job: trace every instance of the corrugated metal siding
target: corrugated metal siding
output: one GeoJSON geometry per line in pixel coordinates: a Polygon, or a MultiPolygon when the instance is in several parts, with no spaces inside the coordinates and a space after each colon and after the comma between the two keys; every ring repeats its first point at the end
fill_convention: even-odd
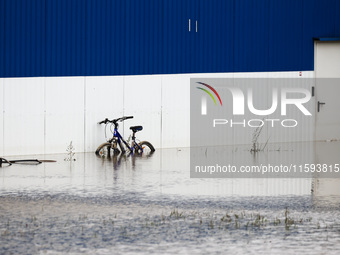
{"type": "Polygon", "coordinates": [[[336,0],[253,0],[128,0],[124,1],[108,0],[0,0],[0,77],[107,75],[126,75],[151,74],[229,72],[250,72],[314,70],[314,50],[313,37],[325,37],[340,36],[340,3],[336,0]],[[191,22],[191,33],[188,28],[189,18],[191,22]],[[195,31],[196,19],[198,23],[198,32],[195,31]]]}
{"type": "MultiPolygon", "coordinates": [[[[45,30],[39,35],[45,37],[46,43],[46,72],[41,75],[54,76],[61,76],[84,75],[86,62],[85,45],[87,40],[85,38],[85,5],[81,5],[77,0],[54,0],[50,1],[46,1],[45,12],[41,14],[45,16],[46,22],[45,30]]],[[[91,32],[91,26],[86,29],[91,32]]],[[[89,15],[87,19],[91,19],[89,15]]],[[[100,64],[99,60],[96,64],[100,64]]],[[[93,62],[88,62],[89,64],[93,62]]]]}
{"type": "Polygon", "coordinates": [[[234,60],[234,70],[237,72],[241,72],[245,71],[254,72],[264,70],[268,70],[268,61],[269,57],[268,52],[269,41],[268,35],[269,21],[269,6],[270,0],[257,1],[239,0],[235,2],[235,28],[234,47],[235,51],[234,60]]]}
{"type": "Polygon", "coordinates": [[[198,21],[198,39],[198,48],[195,54],[197,57],[196,61],[198,64],[197,68],[198,72],[204,72],[208,73],[213,72],[234,72],[234,40],[231,38],[234,38],[234,2],[232,1],[217,0],[209,1],[201,0],[198,21]]]}
{"type": "Polygon", "coordinates": [[[304,5],[303,20],[303,37],[302,41],[303,45],[302,49],[303,67],[307,70],[314,70],[314,43],[313,38],[324,37],[336,37],[339,35],[340,21],[335,19],[336,15],[337,9],[336,10],[338,0],[326,0],[322,1],[312,0],[314,1],[307,0],[302,1],[304,5]]]}
{"type": "Polygon", "coordinates": [[[1,41],[3,51],[1,54],[4,59],[2,67],[0,70],[3,70],[2,77],[13,76],[40,76],[43,72],[43,68],[45,65],[45,50],[44,46],[45,24],[44,6],[45,2],[44,0],[29,1],[15,0],[10,1],[2,1],[2,18],[3,16],[1,27],[3,38],[1,41]]]}
{"type": "Polygon", "coordinates": [[[4,73],[5,55],[4,57],[5,41],[5,2],[4,0],[0,0],[0,77],[4,76],[5,72],[4,73]]]}
{"type": "MultiPolygon", "coordinates": [[[[274,0],[268,4],[270,9],[269,14],[269,46],[269,52],[268,71],[289,71],[309,69],[309,68],[303,66],[302,61],[302,48],[303,14],[302,16],[303,8],[303,1],[289,0],[274,0]]],[[[312,38],[311,41],[313,43],[312,38]]]]}
{"type": "MultiPolygon", "coordinates": [[[[336,17],[335,24],[340,24],[340,1],[336,1],[335,9],[336,11],[336,17]]],[[[340,34],[340,27],[339,25],[335,25],[335,32],[333,33],[337,34],[340,34]]]]}

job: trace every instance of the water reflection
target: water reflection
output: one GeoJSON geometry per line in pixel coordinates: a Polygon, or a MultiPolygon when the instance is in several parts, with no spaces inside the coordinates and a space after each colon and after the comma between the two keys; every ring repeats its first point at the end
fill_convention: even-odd
{"type": "Polygon", "coordinates": [[[129,162],[131,162],[131,168],[135,168],[136,166],[136,160],[147,160],[151,158],[154,154],[155,153],[150,153],[146,155],[135,153],[136,154],[119,153],[117,154],[105,156],[97,155],[96,156],[103,161],[112,161],[114,170],[118,170],[121,166],[122,161],[126,163],[129,162]]]}
{"type": "MultiPolygon", "coordinates": [[[[77,153],[75,162],[64,161],[64,155],[48,155],[36,158],[57,160],[57,163],[42,164],[37,166],[17,165],[0,168],[1,193],[12,193],[25,191],[30,192],[47,192],[52,193],[65,192],[76,195],[80,194],[102,195],[126,192],[138,192],[145,195],[154,196],[175,195],[181,197],[198,197],[205,196],[209,197],[244,196],[275,196],[296,195],[300,196],[311,195],[315,197],[340,196],[340,178],[325,179],[316,174],[311,174],[302,178],[238,178],[200,179],[190,178],[190,149],[162,149],[147,157],[136,155],[129,155],[121,154],[107,158],[96,157],[93,153],[77,153]]],[[[268,161],[272,164],[279,164],[292,162],[298,164],[311,163],[315,164],[326,162],[333,164],[339,163],[340,142],[332,143],[309,143],[279,144],[269,145],[267,151],[252,155],[246,147],[224,147],[201,149],[205,154],[217,157],[223,154],[229,155],[231,162],[253,165],[268,161]]]]}
{"type": "MultiPolygon", "coordinates": [[[[340,204],[339,179],[325,179],[313,174],[310,178],[230,178],[208,179],[190,178],[190,149],[165,149],[157,151],[149,157],[143,157],[136,155],[118,155],[107,158],[96,157],[93,153],[75,154],[76,161],[64,161],[64,155],[33,156],[29,158],[54,159],[57,163],[48,163],[37,165],[16,165],[0,168],[0,226],[2,238],[0,240],[0,253],[54,253],[134,253],[147,250],[150,254],[187,252],[192,253],[204,251],[208,253],[262,253],[266,249],[268,254],[279,253],[284,249],[291,254],[299,253],[318,254],[325,251],[335,252],[339,250],[340,238],[339,232],[340,204]]],[[[262,161],[277,163],[282,162],[302,162],[306,163],[331,162],[335,164],[339,159],[340,143],[299,143],[295,144],[278,144],[270,145],[267,151],[252,155],[247,147],[203,148],[204,154],[211,155],[222,153],[230,156],[231,160],[256,164],[262,161]]]]}

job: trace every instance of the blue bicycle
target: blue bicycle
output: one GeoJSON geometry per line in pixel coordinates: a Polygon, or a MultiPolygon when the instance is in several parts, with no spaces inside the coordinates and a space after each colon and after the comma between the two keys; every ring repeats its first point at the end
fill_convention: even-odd
{"type": "Polygon", "coordinates": [[[120,134],[118,131],[119,126],[117,122],[122,122],[128,119],[132,119],[134,116],[126,116],[111,120],[105,119],[97,124],[106,124],[106,128],[108,124],[111,124],[110,129],[113,135],[113,137],[106,142],[100,145],[97,149],[95,153],[99,156],[104,157],[110,156],[112,151],[115,156],[120,153],[124,153],[128,152],[132,154],[147,155],[147,156],[153,153],[155,150],[152,144],[148,141],[144,141],[137,143],[135,133],[144,129],[142,126],[131,126],[130,128],[132,131],[132,138],[131,145],[128,144],[120,134]],[[113,131],[112,129],[113,126],[113,131]]]}

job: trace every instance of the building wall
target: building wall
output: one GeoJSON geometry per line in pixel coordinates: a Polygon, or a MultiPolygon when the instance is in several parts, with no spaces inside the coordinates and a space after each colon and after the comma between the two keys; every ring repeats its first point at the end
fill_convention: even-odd
{"type": "Polygon", "coordinates": [[[196,73],[298,71],[313,71],[314,50],[313,37],[340,36],[340,3],[336,0],[215,0],[122,0],[0,0],[0,77],[30,77],[132,75],[196,73]],[[189,19],[191,24],[191,31],[189,31],[189,19]]]}
{"type": "MultiPolygon", "coordinates": [[[[126,139],[131,133],[129,127],[133,125],[143,125],[143,131],[137,133],[137,138],[150,141],[157,148],[189,147],[190,143],[190,78],[207,78],[270,77],[285,78],[299,77],[299,72],[281,72],[279,73],[249,73],[195,74],[159,75],[124,76],[57,77],[6,78],[0,79],[1,102],[0,107],[0,155],[14,155],[52,153],[64,153],[71,140],[77,152],[90,152],[95,150],[99,144],[105,141],[104,126],[96,123],[106,118],[112,119],[126,115],[133,115],[135,119],[127,120],[119,127],[126,139]]],[[[314,123],[301,124],[309,127],[300,138],[304,141],[313,140],[314,123]]],[[[271,134],[271,141],[297,141],[297,137],[289,136],[281,136],[277,134],[271,134]]],[[[302,72],[302,78],[313,78],[313,72],[302,72]]]]}
{"type": "MultiPolygon", "coordinates": [[[[95,123],[105,118],[115,118],[124,115],[134,115],[135,119],[126,121],[121,127],[125,138],[129,133],[129,125],[144,125],[144,131],[137,133],[141,140],[150,140],[157,148],[185,147],[190,145],[190,103],[190,78],[239,77],[297,77],[300,70],[304,77],[313,77],[314,59],[314,46],[313,37],[331,37],[340,35],[340,3],[336,0],[260,0],[256,1],[238,0],[144,0],[113,1],[109,0],[0,0],[0,92],[0,155],[11,155],[65,152],[67,145],[72,141],[77,151],[94,151],[105,138],[103,134],[104,128],[95,123]]],[[[309,132],[304,139],[309,140],[309,132]]],[[[275,141],[282,141],[279,136],[275,141]]]]}

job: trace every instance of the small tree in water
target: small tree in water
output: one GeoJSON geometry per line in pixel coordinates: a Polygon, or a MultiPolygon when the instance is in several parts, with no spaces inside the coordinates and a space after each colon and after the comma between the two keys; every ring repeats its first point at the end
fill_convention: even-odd
{"type": "Polygon", "coordinates": [[[75,155],[74,151],[75,149],[72,144],[72,140],[66,150],[67,152],[68,157],[63,160],[68,161],[74,161],[77,159],[73,159],[74,154],[75,155]]]}

